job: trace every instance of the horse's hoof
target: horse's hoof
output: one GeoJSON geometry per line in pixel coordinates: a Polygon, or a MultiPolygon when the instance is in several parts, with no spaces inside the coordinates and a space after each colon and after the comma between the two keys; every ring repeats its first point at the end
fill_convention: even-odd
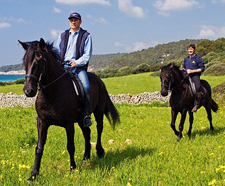
{"type": "Polygon", "coordinates": [[[180,141],[182,137],[178,136],[177,139],[177,141],[180,141]]]}
{"type": "Polygon", "coordinates": [[[36,175],[31,175],[27,180],[27,182],[35,181],[36,177],[36,175]]]}
{"type": "Polygon", "coordinates": [[[99,158],[100,159],[104,158],[105,154],[105,153],[104,149],[100,150],[97,150],[97,154],[99,158]]]}
{"type": "Polygon", "coordinates": [[[88,156],[84,155],[83,160],[83,161],[91,159],[90,158],[90,156],[88,156]]]}
{"type": "Polygon", "coordinates": [[[72,173],[74,169],[75,170],[76,169],[76,165],[74,165],[70,167],[70,173],[72,173]]]}
{"type": "Polygon", "coordinates": [[[191,133],[188,133],[189,140],[191,137],[191,133]]]}
{"type": "Polygon", "coordinates": [[[210,127],[210,130],[213,131],[214,131],[214,127],[210,127]]]}

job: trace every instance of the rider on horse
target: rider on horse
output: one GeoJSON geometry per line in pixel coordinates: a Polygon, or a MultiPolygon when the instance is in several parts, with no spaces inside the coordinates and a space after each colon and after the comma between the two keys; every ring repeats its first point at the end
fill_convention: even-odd
{"type": "Polygon", "coordinates": [[[91,123],[92,103],[92,94],[87,73],[88,64],[92,54],[92,40],[90,34],[85,30],[83,30],[80,26],[82,22],[81,17],[82,16],[78,13],[75,12],[70,14],[69,18],[70,29],[66,30],[62,33],[61,33],[57,42],[56,47],[60,52],[61,59],[64,65],[64,68],[71,68],[73,74],[75,74],[81,82],[82,85],[84,89],[85,94],[85,98],[84,103],[85,103],[84,114],[84,126],[87,127],[91,126],[92,122],[91,123]]]}
{"type": "Polygon", "coordinates": [[[200,105],[201,98],[203,94],[200,89],[201,88],[200,77],[201,73],[203,72],[205,68],[203,59],[199,55],[195,53],[196,47],[194,44],[190,44],[188,47],[189,56],[188,56],[184,59],[183,66],[184,69],[191,78],[195,85],[196,91],[194,106],[192,110],[192,112],[196,112],[200,105]]]}

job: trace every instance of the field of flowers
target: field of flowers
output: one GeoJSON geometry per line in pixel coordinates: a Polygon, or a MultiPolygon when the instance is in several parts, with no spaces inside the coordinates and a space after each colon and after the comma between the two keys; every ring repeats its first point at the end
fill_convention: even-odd
{"type": "MultiPolygon", "coordinates": [[[[78,168],[70,175],[69,168],[69,157],[66,147],[66,134],[64,129],[59,127],[54,126],[50,127],[40,170],[40,174],[32,185],[105,185],[123,185],[128,186],[135,185],[191,185],[225,185],[225,149],[224,145],[225,137],[225,106],[221,106],[219,111],[213,114],[214,132],[210,131],[205,111],[202,107],[195,115],[195,119],[193,127],[193,133],[190,140],[187,135],[188,123],[186,120],[184,131],[184,137],[180,142],[176,142],[176,138],[170,127],[170,107],[152,107],[148,105],[141,105],[137,106],[127,105],[116,105],[121,115],[121,124],[113,131],[106,119],[104,129],[102,142],[106,152],[105,158],[99,160],[95,152],[94,146],[92,148],[92,156],[90,160],[83,162],[84,140],[81,131],[75,123],[75,144],[76,146],[75,159],[78,168]]],[[[36,116],[34,107],[26,108],[17,107],[11,108],[0,109],[0,164],[0,185],[27,185],[26,180],[30,175],[34,160],[34,153],[37,137],[35,116],[36,116]]],[[[94,123],[91,127],[92,132],[91,137],[92,143],[96,142],[97,135],[94,123]]]]}

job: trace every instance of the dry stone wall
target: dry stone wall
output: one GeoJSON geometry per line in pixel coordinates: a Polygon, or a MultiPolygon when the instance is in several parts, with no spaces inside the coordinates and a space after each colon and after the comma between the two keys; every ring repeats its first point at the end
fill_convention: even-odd
{"type": "MultiPolygon", "coordinates": [[[[114,95],[110,95],[110,97],[113,103],[117,103],[122,104],[122,103],[133,104],[140,104],[144,103],[148,104],[154,101],[158,101],[164,103],[168,101],[169,100],[169,96],[163,97],[161,96],[160,92],[156,91],[156,92],[149,93],[151,92],[146,92],[139,94],[135,95],[125,94],[114,95]]],[[[7,107],[13,107],[18,105],[24,107],[30,107],[34,105],[36,98],[37,97],[29,98],[24,95],[19,95],[11,93],[6,94],[0,93],[0,108],[7,107]]]]}

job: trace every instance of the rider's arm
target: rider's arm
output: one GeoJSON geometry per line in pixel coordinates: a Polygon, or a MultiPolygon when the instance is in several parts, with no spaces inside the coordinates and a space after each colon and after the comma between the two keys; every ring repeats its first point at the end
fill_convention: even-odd
{"type": "Polygon", "coordinates": [[[76,63],[76,67],[78,67],[86,65],[90,59],[92,54],[92,40],[90,35],[89,35],[86,40],[85,43],[84,49],[84,53],[79,59],[75,61],[76,63]]]}

